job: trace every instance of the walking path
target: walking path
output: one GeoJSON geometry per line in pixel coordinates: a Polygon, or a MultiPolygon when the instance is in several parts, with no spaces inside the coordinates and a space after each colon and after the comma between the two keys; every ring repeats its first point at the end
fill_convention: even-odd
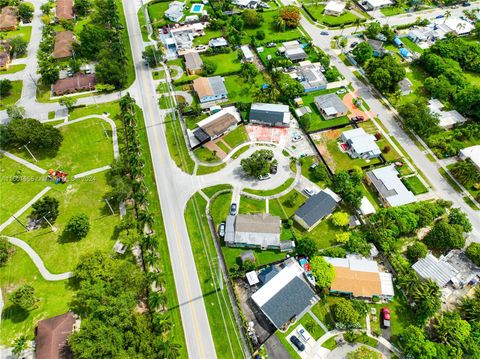
{"type": "Polygon", "coordinates": [[[47,270],[42,260],[36,252],[25,242],[17,238],[5,236],[10,243],[23,249],[30,257],[38,269],[43,278],[48,281],[58,281],[67,279],[73,276],[72,272],[67,272],[59,274],[53,274],[47,270]]]}
{"type": "Polygon", "coordinates": [[[168,65],[168,66],[170,70],[174,70],[176,71],[176,75],[172,77],[171,78],[172,82],[173,81],[180,79],[183,75],[183,70],[180,66],[174,65],[168,65]]]}
{"type": "Polygon", "coordinates": [[[31,200],[20,209],[6,221],[2,224],[0,226],[0,233],[17,218],[21,216],[24,212],[43,196],[44,194],[48,192],[51,188],[52,187],[48,186],[41,191],[31,200]]]}
{"type": "Polygon", "coordinates": [[[109,165],[107,165],[102,167],[97,168],[87,171],[74,175],[74,179],[82,178],[87,176],[91,175],[108,170],[112,167],[109,165]]]}
{"type": "Polygon", "coordinates": [[[32,170],[41,174],[43,174],[47,172],[47,171],[32,163],[13,154],[6,151],[0,150],[0,153],[4,154],[7,157],[27,167],[32,170]]]}
{"type": "Polygon", "coordinates": [[[328,329],[318,318],[310,309],[308,312],[310,315],[318,324],[325,332],[326,333],[330,332],[329,331],[328,329]]]}

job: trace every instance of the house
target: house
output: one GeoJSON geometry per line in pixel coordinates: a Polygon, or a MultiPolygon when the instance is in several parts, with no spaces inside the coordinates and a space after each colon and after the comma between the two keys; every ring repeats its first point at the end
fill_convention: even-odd
{"type": "Polygon", "coordinates": [[[366,216],[372,214],[376,212],[375,208],[371,202],[370,202],[366,196],[363,196],[361,200],[360,206],[357,212],[361,215],[366,216]]]}
{"type": "Polygon", "coordinates": [[[302,45],[296,40],[285,42],[284,42],[281,47],[278,48],[279,53],[284,55],[284,56],[292,61],[302,61],[306,59],[307,55],[303,49],[302,45]]]}
{"type": "Polygon", "coordinates": [[[422,44],[429,45],[433,43],[438,39],[443,39],[447,34],[451,32],[451,29],[443,23],[433,23],[423,27],[413,28],[409,31],[407,35],[409,39],[416,43],[422,44]]]}
{"type": "Polygon", "coordinates": [[[197,94],[201,103],[216,101],[227,99],[228,92],[225,86],[223,77],[219,76],[215,76],[213,77],[202,77],[198,78],[193,81],[193,89],[197,94]]]}
{"type": "Polygon", "coordinates": [[[10,61],[11,61],[10,54],[11,47],[8,41],[6,40],[0,40],[0,71],[4,70],[8,70],[10,61]]]}
{"type": "Polygon", "coordinates": [[[192,28],[183,28],[179,29],[173,30],[171,32],[172,37],[171,40],[173,44],[175,49],[177,52],[181,52],[186,50],[190,50],[193,47],[194,31],[192,28]]]}
{"type": "Polygon", "coordinates": [[[329,188],[325,188],[318,193],[312,196],[295,212],[294,219],[304,228],[309,231],[319,224],[323,219],[330,216],[338,205],[341,200],[341,198],[331,190],[329,188]]]}
{"type": "Polygon", "coordinates": [[[329,0],[324,9],[324,14],[327,15],[336,16],[340,16],[343,12],[346,6],[346,2],[333,0],[329,0]]]}
{"type": "Polygon", "coordinates": [[[454,110],[447,111],[443,111],[443,104],[437,99],[429,99],[429,105],[430,111],[438,116],[439,120],[439,126],[445,129],[450,129],[457,125],[461,124],[467,121],[467,119],[461,115],[458,111],[454,110]]]}
{"type": "Polygon", "coordinates": [[[373,56],[376,57],[380,57],[384,55],[385,53],[385,49],[383,48],[384,42],[379,40],[372,39],[368,39],[367,42],[371,45],[373,52],[373,56]]]}
{"type": "Polygon", "coordinates": [[[402,181],[398,178],[398,173],[393,164],[385,167],[378,168],[366,173],[366,179],[367,183],[373,186],[379,194],[381,199],[385,206],[390,207],[395,207],[415,202],[416,198],[414,194],[406,188],[402,181]]]}
{"type": "Polygon", "coordinates": [[[413,92],[412,88],[412,84],[410,80],[408,78],[404,78],[404,79],[398,82],[399,89],[401,93],[402,96],[405,96],[410,94],[413,92]]]}
{"type": "Polygon", "coordinates": [[[72,31],[62,31],[56,33],[55,37],[55,41],[54,48],[52,55],[54,59],[60,59],[67,58],[72,56],[73,42],[74,39],[72,31]]]}
{"type": "Polygon", "coordinates": [[[276,276],[280,271],[276,265],[271,265],[261,270],[258,275],[259,281],[263,284],[265,284],[276,276]]]}
{"type": "Polygon", "coordinates": [[[299,319],[318,301],[318,297],[304,278],[304,270],[292,257],[285,262],[284,267],[271,279],[257,290],[251,297],[253,301],[273,324],[277,328],[283,328],[291,322],[299,319]]]}
{"type": "Polygon", "coordinates": [[[199,73],[203,70],[203,62],[200,56],[197,52],[189,52],[184,54],[185,64],[186,70],[189,75],[193,75],[199,73]]]}
{"type": "Polygon", "coordinates": [[[75,324],[76,320],[72,312],[68,312],[68,313],[39,321],[35,333],[35,359],[50,359],[71,358],[73,356],[68,346],[68,338],[75,328],[75,324]]]}
{"type": "Polygon", "coordinates": [[[307,114],[310,114],[312,111],[310,107],[302,106],[302,107],[295,109],[295,114],[299,117],[301,117],[307,114]]]}
{"type": "Polygon", "coordinates": [[[324,257],[326,261],[330,263],[335,268],[335,277],[330,288],[330,293],[344,294],[358,298],[366,298],[371,299],[375,297],[386,299],[390,299],[394,297],[394,290],[392,276],[390,273],[381,272],[376,261],[364,259],[359,259],[355,257],[345,258],[336,258],[324,257]]]}
{"type": "Polygon", "coordinates": [[[449,17],[443,21],[443,25],[449,28],[452,33],[459,36],[465,36],[472,32],[475,28],[473,24],[458,17],[449,17]]]}
{"type": "Polygon", "coordinates": [[[239,214],[235,216],[228,216],[226,223],[226,228],[224,240],[226,245],[232,247],[238,247],[259,248],[263,250],[268,249],[287,251],[291,250],[294,246],[291,241],[280,241],[281,225],[281,221],[280,217],[267,214],[239,214]]]}
{"type": "Polygon", "coordinates": [[[397,47],[401,48],[399,47],[404,47],[404,45],[400,38],[397,36],[395,36],[394,39],[394,43],[397,47]]]}
{"type": "Polygon", "coordinates": [[[57,0],[56,5],[56,20],[72,20],[74,17],[73,0],[57,0]]]}
{"type": "Polygon", "coordinates": [[[437,283],[439,286],[441,288],[447,285],[459,272],[449,264],[444,261],[437,259],[432,253],[428,253],[425,258],[419,259],[416,263],[412,265],[412,269],[423,279],[430,279],[437,283]]]}
{"type": "Polygon", "coordinates": [[[361,3],[367,10],[374,10],[393,5],[393,1],[391,0],[367,0],[361,3]]]}
{"type": "Polygon", "coordinates": [[[74,93],[82,91],[90,91],[95,89],[96,79],[95,74],[82,74],[78,73],[71,77],[57,80],[52,87],[53,94],[57,96],[74,93]]]}
{"type": "Polygon", "coordinates": [[[344,131],[339,140],[347,145],[347,151],[352,158],[357,158],[372,159],[377,157],[381,155],[381,152],[376,142],[376,138],[372,135],[365,132],[364,128],[355,128],[355,129],[344,131]]]}
{"type": "Polygon", "coordinates": [[[211,47],[215,48],[228,46],[228,43],[226,39],[222,37],[217,37],[219,38],[214,38],[210,39],[208,45],[211,47]]]}
{"type": "Polygon", "coordinates": [[[290,123],[291,117],[288,105],[279,104],[261,103],[253,103],[250,108],[249,119],[250,123],[252,123],[276,127],[288,127],[290,123]]]}
{"type": "Polygon", "coordinates": [[[178,22],[182,19],[184,15],[183,11],[185,6],[184,2],[177,1],[173,1],[169,3],[169,8],[165,11],[164,16],[168,19],[173,22],[178,22]]]}
{"type": "Polygon", "coordinates": [[[270,5],[260,0],[233,0],[232,3],[242,9],[249,9],[266,8],[270,8],[270,5]]]}
{"type": "Polygon", "coordinates": [[[469,159],[472,161],[479,171],[480,171],[480,145],[473,145],[475,146],[468,147],[460,150],[459,155],[460,159],[464,160],[469,159]]]}
{"type": "Polygon", "coordinates": [[[328,81],[326,79],[325,75],[323,74],[324,70],[323,66],[319,63],[312,63],[309,61],[303,61],[298,66],[295,74],[295,78],[301,83],[304,88],[304,91],[307,93],[319,90],[326,89],[328,81]]]}
{"type": "Polygon", "coordinates": [[[317,96],[314,99],[316,106],[322,115],[326,120],[340,117],[344,116],[348,113],[348,109],[342,101],[337,94],[333,93],[317,96]]]}
{"type": "Polygon", "coordinates": [[[241,47],[242,53],[243,51],[244,60],[247,62],[253,62],[254,58],[254,56],[248,45],[242,45],[241,47]]]}
{"type": "Polygon", "coordinates": [[[188,136],[191,148],[194,149],[209,141],[216,139],[236,127],[241,120],[240,114],[234,106],[230,106],[212,114],[212,115],[197,123],[197,127],[192,131],[188,129],[188,136]]]}
{"type": "Polygon", "coordinates": [[[1,11],[0,16],[0,31],[10,31],[15,30],[17,29],[18,21],[18,11],[17,7],[11,6],[4,6],[1,11]]]}

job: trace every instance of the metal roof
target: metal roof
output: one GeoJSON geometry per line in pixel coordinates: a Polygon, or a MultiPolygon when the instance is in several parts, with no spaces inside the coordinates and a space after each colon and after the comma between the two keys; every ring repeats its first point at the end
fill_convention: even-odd
{"type": "Polygon", "coordinates": [[[336,207],[339,199],[332,196],[328,191],[323,190],[308,199],[296,212],[295,214],[303,220],[308,226],[312,226],[324,217],[332,213],[336,207]]]}
{"type": "Polygon", "coordinates": [[[449,264],[445,262],[438,259],[430,253],[426,257],[421,259],[415,263],[412,267],[418,275],[425,279],[431,279],[437,283],[440,287],[444,287],[454,277],[458,274],[458,271],[449,264]]]}
{"type": "Polygon", "coordinates": [[[349,111],[338,95],[334,93],[329,93],[331,94],[327,94],[315,97],[314,100],[318,108],[322,110],[328,114],[332,114],[347,112],[349,111]]]}
{"type": "Polygon", "coordinates": [[[371,171],[366,174],[381,196],[392,206],[398,206],[415,202],[416,198],[414,194],[406,188],[406,187],[398,177],[398,173],[393,165],[380,168],[371,171]]]}
{"type": "Polygon", "coordinates": [[[290,121],[290,117],[289,106],[280,104],[260,103],[252,103],[249,115],[249,120],[252,121],[260,122],[272,125],[287,123],[290,121]]]}

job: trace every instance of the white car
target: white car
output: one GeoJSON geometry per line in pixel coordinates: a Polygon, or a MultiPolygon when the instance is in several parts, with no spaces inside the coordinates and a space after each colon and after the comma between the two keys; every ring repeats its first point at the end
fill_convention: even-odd
{"type": "Polygon", "coordinates": [[[265,174],[267,175],[261,175],[257,178],[260,180],[266,180],[271,178],[271,175],[269,174],[265,174]]]}
{"type": "Polygon", "coordinates": [[[303,137],[301,135],[297,134],[292,137],[292,142],[297,142],[303,139],[303,137]]]}
{"type": "Polygon", "coordinates": [[[310,197],[314,195],[315,193],[312,189],[308,188],[306,188],[303,190],[305,194],[306,194],[310,197]]]}
{"type": "Polygon", "coordinates": [[[339,89],[341,90],[337,90],[336,93],[337,94],[339,95],[344,94],[347,92],[345,89],[339,89]]]}

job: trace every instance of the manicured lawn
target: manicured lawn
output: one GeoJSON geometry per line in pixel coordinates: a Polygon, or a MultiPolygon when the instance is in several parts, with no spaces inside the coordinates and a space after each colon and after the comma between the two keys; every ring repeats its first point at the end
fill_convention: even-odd
{"type": "Polygon", "coordinates": [[[128,88],[135,80],[135,71],[133,62],[133,58],[130,45],[129,35],[127,29],[126,19],[124,13],[122,0],[116,0],[116,4],[118,8],[120,22],[124,29],[121,32],[122,37],[122,41],[124,45],[125,51],[125,55],[127,59],[127,63],[126,70],[127,68],[126,77],[126,83],[124,88],[128,88]]]}
{"type": "Polygon", "coordinates": [[[220,76],[240,71],[241,67],[240,59],[238,61],[238,55],[237,51],[232,51],[228,53],[222,53],[209,56],[205,55],[201,55],[202,61],[209,61],[217,64],[217,68],[214,73],[208,76],[220,76]]]}
{"type": "Polygon", "coordinates": [[[265,83],[265,80],[260,72],[254,79],[248,82],[245,79],[238,75],[232,75],[224,77],[225,83],[226,88],[228,92],[228,102],[231,103],[241,102],[242,103],[249,103],[253,102],[253,95],[255,90],[265,83]]]}
{"type": "Polygon", "coordinates": [[[415,52],[422,54],[424,51],[424,49],[423,49],[407,37],[402,37],[401,40],[408,49],[415,52]]]}
{"type": "Polygon", "coordinates": [[[281,185],[271,190],[265,190],[245,189],[242,191],[249,193],[261,196],[270,196],[281,192],[285,190],[291,186],[294,181],[294,178],[290,178],[281,185]]]}
{"type": "Polygon", "coordinates": [[[10,31],[1,31],[0,33],[0,37],[2,37],[5,39],[10,39],[14,38],[18,36],[22,37],[28,44],[30,41],[31,34],[32,28],[32,26],[20,26],[16,29],[18,30],[10,31]]]}
{"type": "Polygon", "coordinates": [[[393,6],[391,7],[385,7],[380,9],[381,13],[386,16],[392,16],[404,13],[405,12],[404,8],[400,7],[393,6]]]}
{"type": "Polygon", "coordinates": [[[417,195],[428,192],[428,190],[420,180],[417,176],[411,176],[413,177],[402,178],[402,182],[404,183],[406,187],[416,195],[417,195]]]}
{"type": "MultiPolygon", "coordinates": [[[[234,130],[225,135],[222,139],[229,147],[233,149],[234,148],[245,142],[249,141],[249,138],[246,130],[244,126],[239,126],[234,130]]],[[[248,149],[248,145],[244,147],[248,149]]]]}
{"type": "Polygon", "coordinates": [[[231,157],[232,159],[236,159],[237,158],[245,152],[250,148],[250,145],[246,145],[235,151],[235,152],[231,157]]]}
{"type": "Polygon", "coordinates": [[[292,40],[302,37],[302,35],[298,28],[288,29],[283,32],[279,32],[274,25],[274,21],[278,11],[272,10],[274,11],[265,11],[262,13],[264,21],[260,27],[254,29],[246,28],[244,30],[246,36],[243,37],[242,43],[246,44],[250,43],[250,36],[255,36],[256,32],[260,30],[265,32],[266,37],[261,43],[276,42],[280,42],[292,40]]]}
{"type": "Polygon", "coordinates": [[[269,210],[270,214],[274,215],[279,216],[283,219],[287,219],[291,217],[295,212],[306,200],[305,196],[294,189],[282,197],[269,200],[269,210]]]}
{"type": "Polygon", "coordinates": [[[361,335],[354,340],[354,342],[358,343],[362,343],[372,347],[375,348],[378,343],[379,342],[375,339],[370,337],[365,334],[364,334],[362,335],[361,335]]]}
{"type": "Polygon", "coordinates": [[[171,120],[169,115],[166,122],[165,121],[167,142],[169,149],[170,155],[180,169],[192,175],[194,168],[195,164],[193,160],[191,159],[186,146],[185,140],[180,123],[176,119],[176,121],[171,120]]]}
{"type": "Polygon", "coordinates": [[[10,74],[18,72],[24,70],[26,66],[26,64],[15,64],[9,66],[8,70],[4,70],[0,71],[0,75],[10,74]]]}
{"type": "Polygon", "coordinates": [[[274,262],[280,261],[286,257],[286,253],[283,253],[279,251],[267,250],[245,248],[241,248],[227,247],[223,246],[222,249],[227,266],[230,268],[235,264],[240,264],[239,260],[239,256],[244,252],[251,249],[254,253],[256,260],[256,267],[262,267],[274,262]]]}
{"type": "Polygon", "coordinates": [[[209,39],[216,38],[224,36],[221,29],[217,30],[214,30],[207,28],[203,31],[205,31],[205,35],[203,36],[199,36],[194,38],[193,43],[195,45],[206,45],[211,40],[209,39]]]}
{"type": "Polygon", "coordinates": [[[330,350],[334,350],[337,346],[336,339],[337,336],[334,336],[330,338],[322,344],[322,347],[326,348],[330,350]]]}
{"type": "Polygon", "coordinates": [[[223,358],[238,358],[243,357],[242,349],[237,327],[233,315],[226,287],[222,291],[218,287],[218,280],[216,264],[212,264],[211,258],[216,258],[217,254],[212,240],[206,217],[205,209],[207,202],[198,194],[196,194],[188,201],[185,213],[185,218],[200,283],[204,297],[205,304],[216,352],[221,354],[223,358]]]}
{"type": "Polygon", "coordinates": [[[317,181],[312,174],[312,172],[310,169],[313,163],[317,163],[319,167],[320,166],[326,167],[325,166],[322,160],[316,156],[307,156],[309,157],[304,157],[300,160],[301,164],[302,172],[302,176],[306,178],[315,183],[321,187],[325,187],[325,183],[322,181],[317,181]]]}
{"type": "Polygon", "coordinates": [[[44,175],[39,174],[16,162],[6,157],[0,157],[1,178],[2,178],[0,189],[1,196],[0,207],[0,224],[5,221],[18,210],[29,201],[46,186],[44,175]],[[13,184],[12,179],[17,173],[17,171],[22,171],[17,174],[22,175],[23,181],[13,184]]]}
{"type": "Polygon", "coordinates": [[[327,296],[323,298],[310,309],[314,314],[329,330],[333,330],[335,327],[335,322],[333,316],[331,312],[331,307],[337,303],[340,297],[331,296],[327,296]]]}
{"type": "MultiPolygon", "coordinates": [[[[303,234],[304,236],[312,239],[316,242],[319,249],[327,248],[332,246],[336,244],[336,235],[344,232],[344,230],[340,228],[333,225],[331,219],[328,218],[323,220],[315,227],[309,232],[304,232],[303,234]]],[[[294,228],[298,230],[302,227],[296,225],[294,228]]]]}
{"type": "Polygon", "coordinates": [[[211,198],[214,194],[220,191],[225,190],[231,190],[232,188],[232,186],[227,184],[221,184],[223,185],[219,185],[208,187],[201,190],[207,195],[207,196],[211,198]]]}
{"type": "Polygon", "coordinates": [[[138,12],[137,14],[140,27],[142,35],[142,40],[146,42],[149,41],[148,36],[147,22],[145,18],[145,11],[144,7],[141,7],[138,12]]]}
{"type": "Polygon", "coordinates": [[[15,104],[19,99],[20,99],[22,90],[23,82],[20,80],[15,80],[17,81],[12,81],[12,88],[9,95],[2,97],[0,101],[0,110],[4,110],[9,105],[15,104]]]}
{"type": "Polygon", "coordinates": [[[241,196],[240,200],[239,211],[240,215],[241,214],[266,213],[266,205],[265,200],[258,200],[244,196],[241,196]]]}
{"type": "Polygon", "coordinates": [[[382,206],[378,196],[371,188],[363,183],[360,187],[361,190],[363,194],[370,202],[374,207],[377,212],[382,206]]]}
{"type": "MultiPolygon", "coordinates": [[[[104,112],[108,112],[110,119],[119,120],[119,116],[120,110],[118,101],[109,102],[97,105],[92,105],[84,107],[76,108],[71,111],[69,115],[69,120],[77,119],[86,116],[102,114],[104,112]]],[[[120,128],[121,122],[117,121],[117,128],[120,128]]]]}
{"type": "MultiPolygon", "coordinates": [[[[57,153],[53,154],[49,151],[32,151],[35,156],[38,160],[35,164],[45,169],[58,169],[68,173],[73,180],[73,175],[93,169],[111,164],[113,161],[113,148],[111,136],[111,128],[108,123],[99,118],[94,118],[63,126],[59,128],[64,137],[61,147],[57,153]],[[104,132],[103,127],[107,130],[109,137],[107,138],[104,132]]],[[[17,150],[13,152],[31,162],[33,161],[29,154],[22,147],[22,150],[17,150]]]]}
{"type": "Polygon", "coordinates": [[[227,192],[218,195],[211,201],[210,206],[210,214],[216,226],[218,226],[221,222],[225,221],[227,216],[229,213],[230,206],[232,198],[232,192],[227,192]]]}
{"type": "Polygon", "coordinates": [[[169,2],[167,1],[165,2],[158,2],[150,4],[147,8],[150,19],[153,25],[158,26],[156,27],[161,27],[171,23],[173,23],[164,17],[165,10],[166,11],[169,7],[169,2]]]}
{"type": "Polygon", "coordinates": [[[218,162],[220,159],[216,154],[207,148],[202,146],[194,150],[194,153],[199,160],[205,162],[218,162]]]}
{"type": "Polygon", "coordinates": [[[221,164],[214,166],[205,166],[199,165],[197,169],[196,175],[204,175],[220,171],[222,169],[226,166],[226,163],[221,163],[221,164]]]}
{"type": "Polygon", "coordinates": [[[305,5],[309,12],[317,21],[322,23],[330,27],[336,27],[336,26],[352,24],[355,22],[358,17],[349,11],[345,11],[339,16],[326,15],[323,13],[325,6],[321,4],[319,5],[305,5]]]}

